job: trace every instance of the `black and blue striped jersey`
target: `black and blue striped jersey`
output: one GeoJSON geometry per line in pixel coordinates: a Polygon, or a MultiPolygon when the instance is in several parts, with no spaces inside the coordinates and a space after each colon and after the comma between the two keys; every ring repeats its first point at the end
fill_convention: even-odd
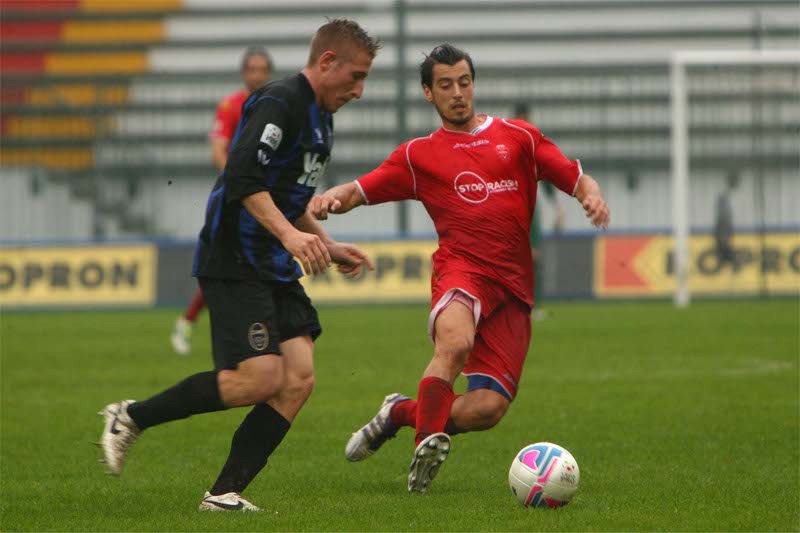
{"type": "Polygon", "coordinates": [[[294,281],[302,276],[302,270],[278,239],[258,222],[245,208],[240,200],[260,191],[269,191],[277,207],[292,225],[302,216],[328,164],[333,143],[333,127],[332,116],[318,107],[312,87],[303,73],[268,84],[251,94],[243,105],[241,118],[230,147],[226,166],[216,182],[207,202],[205,224],[200,233],[194,261],[193,276],[229,279],[260,279],[270,281],[294,281]]]}

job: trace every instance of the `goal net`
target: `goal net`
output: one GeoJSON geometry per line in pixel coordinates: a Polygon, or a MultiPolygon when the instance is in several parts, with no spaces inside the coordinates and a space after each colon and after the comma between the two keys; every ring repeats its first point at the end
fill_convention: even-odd
{"type": "Polygon", "coordinates": [[[674,300],[677,306],[687,306],[692,295],[758,295],[797,294],[800,287],[800,50],[778,51],[679,51],[671,56],[671,129],[672,237],[674,248],[669,260],[675,283],[674,300]]]}

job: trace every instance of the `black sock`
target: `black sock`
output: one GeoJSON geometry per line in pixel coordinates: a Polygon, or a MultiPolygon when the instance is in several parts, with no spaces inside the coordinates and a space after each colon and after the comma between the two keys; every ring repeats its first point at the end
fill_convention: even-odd
{"type": "Polygon", "coordinates": [[[209,492],[214,496],[231,492],[241,493],[264,467],[269,457],[280,443],[290,428],[290,422],[268,404],[257,404],[245,418],[233,436],[230,452],[227,460],[214,485],[209,492]]]}
{"type": "Polygon", "coordinates": [[[209,371],[193,375],[147,400],[130,405],[127,409],[128,414],[141,430],[163,423],[188,417],[195,414],[224,410],[225,408],[220,397],[217,381],[217,372],[209,371]]]}

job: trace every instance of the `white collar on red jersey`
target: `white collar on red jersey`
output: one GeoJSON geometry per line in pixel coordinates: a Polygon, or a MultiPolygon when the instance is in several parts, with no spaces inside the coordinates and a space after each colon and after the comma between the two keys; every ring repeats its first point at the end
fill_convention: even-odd
{"type": "Polygon", "coordinates": [[[476,135],[487,129],[493,121],[493,117],[488,115],[483,115],[487,117],[482,124],[473,129],[470,133],[476,135]]]}
{"type": "Polygon", "coordinates": [[[469,132],[465,132],[452,130],[442,127],[441,129],[449,133],[461,134],[470,135],[476,135],[487,129],[491,125],[493,121],[493,117],[488,115],[478,115],[481,116],[485,116],[486,118],[483,123],[478,126],[469,132]]]}

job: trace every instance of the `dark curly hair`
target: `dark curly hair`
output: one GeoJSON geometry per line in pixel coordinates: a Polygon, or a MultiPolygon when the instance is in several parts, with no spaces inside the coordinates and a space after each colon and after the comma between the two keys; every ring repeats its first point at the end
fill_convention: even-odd
{"type": "Polygon", "coordinates": [[[439,64],[454,65],[462,60],[466,60],[469,66],[473,80],[475,79],[475,69],[470,55],[464,51],[448,43],[444,43],[434,48],[430,53],[426,55],[420,66],[421,85],[432,88],[433,80],[433,68],[435,64],[439,64]]]}

